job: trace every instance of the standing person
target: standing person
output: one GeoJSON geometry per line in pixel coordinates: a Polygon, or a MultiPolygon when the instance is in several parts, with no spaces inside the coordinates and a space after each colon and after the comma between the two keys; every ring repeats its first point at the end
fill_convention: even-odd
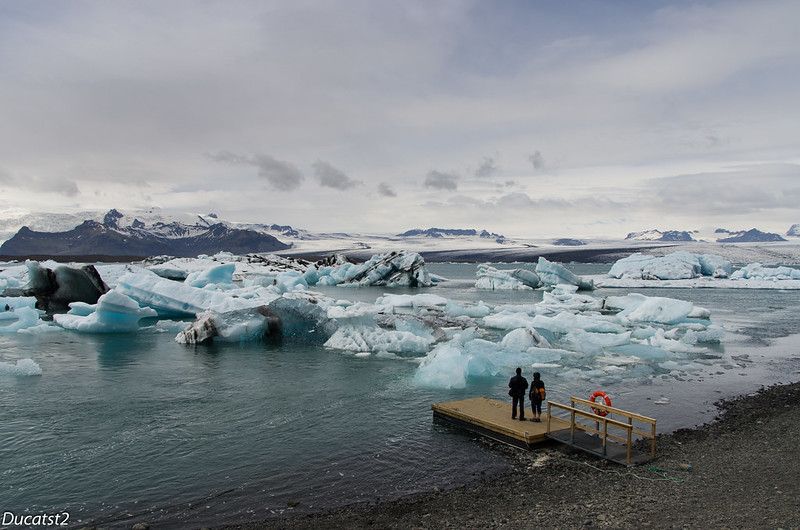
{"type": "Polygon", "coordinates": [[[545,386],[542,380],[539,372],[533,372],[533,380],[530,386],[529,398],[531,402],[532,413],[533,417],[531,421],[540,422],[542,404],[546,397],[545,386]]]}
{"type": "Polygon", "coordinates": [[[525,392],[529,385],[527,380],[521,375],[522,370],[518,367],[516,370],[516,375],[511,378],[508,385],[510,389],[509,394],[512,398],[512,419],[516,419],[517,413],[517,406],[519,406],[519,416],[521,421],[525,421],[524,412],[524,400],[525,392]]]}

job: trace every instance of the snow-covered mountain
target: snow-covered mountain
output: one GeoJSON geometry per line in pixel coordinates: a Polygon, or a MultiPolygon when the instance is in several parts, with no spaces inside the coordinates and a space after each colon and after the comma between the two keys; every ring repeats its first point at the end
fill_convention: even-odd
{"type": "Polygon", "coordinates": [[[0,246],[0,254],[8,256],[111,256],[144,257],[164,254],[182,257],[192,257],[202,254],[212,254],[222,251],[238,254],[257,252],[274,252],[287,249],[292,245],[283,243],[273,236],[256,230],[233,227],[216,219],[214,215],[189,217],[182,222],[153,211],[127,215],[113,209],[104,214],[101,221],[90,218],[71,228],[62,230],[53,226],[60,222],[71,222],[69,218],[58,216],[44,216],[43,223],[52,229],[37,231],[26,225],[19,228],[17,232],[0,246]]]}
{"type": "Polygon", "coordinates": [[[232,222],[220,219],[213,213],[203,214],[175,213],[152,208],[144,210],[87,211],[75,214],[34,213],[8,210],[0,212],[0,256],[153,256],[157,255],[192,256],[227,251],[237,254],[258,253],[279,253],[283,255],[318,259],[338,252],[356,259],[367,259],[378,253],[402,250],[418,252],[430,261],[492,261],[496,262],[535,261],[541,255],[555,261],[598,261],[609,262],[634,252],[657,254],[682,249],[692,252],[720,254],[735,263],[761,262],[790,264],[800,262],[800,240],[792,234],[800,232],[800,224],[793,226],[786,235],[794,236],[787,241],[759,231],[734,232],[720,229],[706,228],[689,232],[651,230],[629,234],[626,239],[510,238],[481,229],[416,229],[393,234],[355,233],[317,233],[282,224],[232,222]]]}
{"type": "Polygon", "coordinates": [[[732,232],[724,229],[719,229],[715,232],[721,236],[716,240],[721,243],[749,243],[768,242],[785,241],[785,239],[778,234],[763,232],[754,228],[746,231],[736,231],[732,232]]]}
{"type": "Polygon", "coordinates": [[[691,234],[686,231],[671,230],[662,232],[662,231],[656,229],[639,232],[633,232],[628,234],[625,239],[628,240],[673,242],[679,241],[683,242],[688,241],[694,241],[691,234]]]}

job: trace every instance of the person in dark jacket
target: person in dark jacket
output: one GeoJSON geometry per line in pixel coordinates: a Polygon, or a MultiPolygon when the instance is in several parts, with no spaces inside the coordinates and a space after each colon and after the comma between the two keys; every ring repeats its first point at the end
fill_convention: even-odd
{"type": "Polygon", "coordinates": [[[542,380],[539,372],[533,372],[533,380],[530,386],[529,398],[531,402],[532,414],[533,416],[532,421],[536,422],[540,422],[542,404],[545,398],[545,386],[542,380]]]}
{"type": "Polygon", "coordinates": [[[522,370],[518,367],[516,370],[516,375],[511,378],[508,385],[510,389],[509,394],[512,398],[512,419],[516,419],[517,413],[517,407],[519,407],[519,419],[523,421],[525,420],[524,413],[524,400],[525,392],[529,386],[528,382],[521,374],[522,370]]]}

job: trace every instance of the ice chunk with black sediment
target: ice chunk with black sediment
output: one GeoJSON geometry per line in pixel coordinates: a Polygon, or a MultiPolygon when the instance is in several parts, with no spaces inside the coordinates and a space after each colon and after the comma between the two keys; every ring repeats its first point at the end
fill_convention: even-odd
{"type": "Polygon", "coordinates": [[[425,269],[424,259],[417,253],[405,251],[395,251],[390,253],[374,255],[366,262],[359,264],[347,262],[338,262],[332,265],[320,265],[309,269],[304,276],[309,285],[385,286],[390,287],[422,287],[431,285],[431,280],[425,269]]]}
{"type": "Polygon", "coordinates": [[[199,315],[196,321],[176,335],[176,342],[192,344],[205,342],[217,338],[226,342],[257,341],[267,338],[287,339],[300,342],[325,343],[338,328],[338,323],[327,316],[326,312],[315,300],[313,296],[287,296],[278,298],[266,305],[224,312],[207,311],[199,315]]]}
{"type": "Polygon", "coordinates": [[[85,265],[78,267],[72,267],[65,265],[57,265],[51,269],[43,266],[34,261],[28,261],[27,265],[28,273],[28,282],[24,290],[25,296],[36,296],[38,308],[48,311],[61,311],[67,309],[70,303],[78,301],[92,304],[96,303],[100,296],[110,290],[93,265],[85,265]]]}

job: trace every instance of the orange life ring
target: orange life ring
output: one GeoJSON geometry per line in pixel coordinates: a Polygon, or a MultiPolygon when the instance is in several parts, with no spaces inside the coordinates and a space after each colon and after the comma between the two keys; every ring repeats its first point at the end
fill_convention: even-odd
{"type": "MultiPolygon", "coordinates": [[[[611,405],[610,399],[603,391],[597,391],[592,394],[590,401],[595,404],[595,398],[601,397],[605,401],[605,405],[610,407],[611,405]]],[[[609,412],[605,410],[599,410],[593,407],[592,406],[592,411],[596,414],[600,416],[606,416],[609,412]]]]}

